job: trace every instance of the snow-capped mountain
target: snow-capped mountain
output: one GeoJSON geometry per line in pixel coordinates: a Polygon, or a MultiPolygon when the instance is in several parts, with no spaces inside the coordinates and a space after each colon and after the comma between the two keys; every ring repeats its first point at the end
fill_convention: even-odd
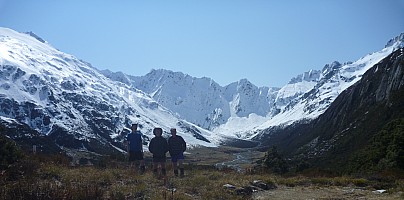
{"type": "Polygon", "coordinates": [[[288,84],[281,88],[259,87],[244,79],[222,87],[210,78],[195,78],[183,73],[160,69],[154,70],[143,76],[131,76],[121,72],[101,71],[94,68],[88,63],[55,49],[44,40],[33,33],[18,33],[10,29],[0,28],[0,122],[5,123],[17,123],[26,124],[43,135],[51,137],[58,145],[95,151],[105,146],[120,150],[123,137],[131,123],[138,122],[143,133],[150,138],[153,127],[162,127],[165,131],[174,126],[190,145],[217,146],[227,137],[236,137],[244,139],[252,139],[270,127],[283,127],[299,121],[309,121],[316,118],[325,111],[341,92],[359,80],[365,72],[396,49],[404,46],[404,33],[393,39],[382,50],[365,56],[354,62],[340,63],[335,61],[324,66],[322,70],[311,70],[292,78],[288,84]]]}
{"type": "Polygon", "coordinates": [[[265,118],[272,110],[278,88],[258,87],[247,80],[243,79],[239,81],[223,87],[218,84],[210,78],[197,78],[178,72],[160,69],[161,70],[153,70],[144,76],[136,77],[108,71],[103,71],[104,75],[114,80],[124,83],[129,83],[134,87],[149,94],[158,102],[177,114],[180,118],[185,119],[204,128],[211,130],[223,124],[227,123],[229,118],[238,118],[247,117],[251,115],[257,115],[265,118]]]}
{"type": "Polygon", "coordinates": [[[127,128],[133,123],[140,123],[140,129],[148,138],[152,138],[152,128],[157,127],[162,127],[166,134],[171,127],[175,127],[190,145],[216,146],[221,140],[219,136],[178,118],[168,109],[157,102],[146,93],[122,83],[110,80],[89,64],[71,55],[62,52],[52,47],[44,40],[32,33],[19,33],[7,28],[0,28],[0,115],[2,123],[19,123],[26,124],[44,136],[53,137],[59,146],[86,149],[98,152],[105,146],[120,151],[122,147],[121,143],[127,132],[127,128]]]}
{"type": "Polygon", "coordinates": [[[217,133],[246,138],[252,138],[262,130],[274,126],[286,126],[298,121],[312,120],[322,114],[341,92],[359,80],[366,71],[396,49],[402,47],[404,43],[404,33],[390,41],[382,50],[367,55],[354,62],[340,63],[336,61],[324,66],[322,70],[311,70],[292,78],[288,84],[281,88],[257,87],[245,79],[235,82],[223,87],[208,78],[196,78],[182,73],[165,70],[153,70],[145,76],[138,77],[130,76],[120,73],[114,73],[104,70],[104,74],[114,80],[128,84],[149,94],[159,103],[176,113],[181,118],[217,133]]]}

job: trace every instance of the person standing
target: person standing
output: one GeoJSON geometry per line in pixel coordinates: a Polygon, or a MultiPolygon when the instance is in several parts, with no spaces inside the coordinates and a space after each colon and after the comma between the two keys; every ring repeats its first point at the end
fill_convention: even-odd
{"type": "Polygon", "coordinates": [[[170,131],[172,136],[168,139],[168,148],[171,158],[173,166],[173,168],[175,176],[178,176],[178,165],[179,163],[180,175],[182,178],[184,175],[184,168],[183,163],[184,157],[183,153],[185,152],[186,148],[186,143],[182,137],[177,135],[176,129],[171,127],[170,131]]]}
{"type": "Polygon", "coordinates": [[[149,146],[149,150],[153,155],[153,172],[157,177],[158,175],[158,170],[159,164],[161,169],[161,174],[166,177],[166,154],[168,151],[168,147],[167,140],[163,137],[162,136],[162,132],[163,132],[161,128],[154,128],[153,133],[155,137],[151,139],[149,146]]]}
{"type": "Polygon", "coordinates": [[[132,132],[127,135],[126,140],[126,144],[129,155],[129,162],[131,163],[131,167],[135,162],[135,167],[139,161],[140,163],[140,172],[142,175],[145,171],[145,166],[143,150],[142,139],[143,135],[142,134],[138,129],[137,131],[138,125],[139,124],[132,124],[131,128],[132,132]]]}

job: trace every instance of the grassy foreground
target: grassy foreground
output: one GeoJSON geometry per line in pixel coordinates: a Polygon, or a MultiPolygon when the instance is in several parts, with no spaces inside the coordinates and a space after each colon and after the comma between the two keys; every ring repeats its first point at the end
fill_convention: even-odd
{"type": "Polygon", "coordinates": [[[168,161],[167,168],[168,174],[165,178],[161,177],[154,177],[149,162],[145,174],[141,175],[125,162],[114,161],[110,160],[101,166],[85,166],[73,167],[69,165],[69,160],[61,156],[47,157],[30,155],[1,172],[0,187],[0,199],[305,199],[305,193],[317,195],[311,199],[348,199],[352,197],[368,199],[404,199],[404,180],[385,175],[374,177],[363,178],[343,176],[344,177],[308,176],[297,175],[291,176],[278,176],[262,170],[245,172],[239,172],[226,168],[220,170],[210,165],[200,162],[196,164],[192,162],[187,163],[185,167],[186,176],[182,178],[176,177],[172,174],[171,166],[168,161]],[[240,188],[248,187],[255,179],[277,188],[266,191],[260,191],[251,193],[241,192],[240,188]],[[334,198],[329,190],[334,191],[338,190],[349,191],[359,190],[363,193],[353,193],[348,196],[339,196],[347,193],[336,193],[334,198]],[[380,189],[388,190],[382,194],[375,194],[371,192],[380,189]],[[222,186],[226,184],[234,185],[236,189],[230,189],[222,186]]]}

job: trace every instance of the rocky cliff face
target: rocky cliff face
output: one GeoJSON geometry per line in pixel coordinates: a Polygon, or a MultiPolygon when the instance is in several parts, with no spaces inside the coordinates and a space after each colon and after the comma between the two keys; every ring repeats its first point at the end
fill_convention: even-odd
{"type": "MultiPolygon", "coordinates": [[[[403,46],[403,42],[402,37],[398,37],[385,48],[380,51],[369,54],[354,62],[340,63],[336,61],[330,64],[326,64],[318,76],[312,76],[313,78],[308,81],[298,82],[292,81],[287,85],[281,89],[277,96],[283,97],[275,102],[279,110],[278,112],[265,122],[245,135],[251,138],[267,133],[268,127],[276,129],[277,126],[281,127],[285,127],[299,121],[303,123],[315,119],[327,110],[331,104],[343,91],[360,80],[364,73],[401,46],[403,46]],[[288,88],[292,88],[298,86],[304,82],[304,90],[290,90],[293,91],[300,91],[298,92],[290,92],[285,95],[281,92],[288,88]],[[276,103],[281,102],[280,106],[276,103]]],[[[318,71],[314,74],[319,73],[318,71]]]]}
{"type": "Polygon", "coordinates": [[[271,139],[267,141],[266,145],[278,145],[284,152],[293,157],[311,160],[313,165],[330,167],[333,165],[336,167],[342,167],[344,162],[353,154],[367,145],[372,136],[381,130],[383,126],[390,122],[404,117],[404,49],[398,49],[366,72],[363,76],[362,79],[341,93],[325,112],[321,116],[309,123],[301,124],[295,124],[283,130],[267,129],[267,134],[263,137],[266,138],[270,135],[271,139]]]}

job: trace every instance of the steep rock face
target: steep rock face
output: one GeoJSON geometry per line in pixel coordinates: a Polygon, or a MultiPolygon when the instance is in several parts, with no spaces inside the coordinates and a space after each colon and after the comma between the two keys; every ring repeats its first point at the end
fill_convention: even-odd
{"type": "MultiPolygon", "coordinates": [[[[248,138],[259,138],[264,134],[271,134],[267,130],[278,130],[277,126],[282,127],[286,127],[295,123],[306,123],[311,120],[315,119],[327,110],[332,102],[345,90],[352,85],[361,80],[363,74],[372,67],[390,54],[404,44],[403,38],[400,36],[389,42],[390,45],[386,45],[386,47],[380,51],[369,54],[354,62],[349,62],[342,64],[336,61],[330,64],[325,65],[320,74],[317,81],[307,82],[305,86],[306,91],[297,92],[294,98],[281,98],[285,103],[278,105],[278,112],[269,119],[258,126],[255,129],[244,134],[248,138]]],[[[300,82],[291,81],[288,85],[284,86],[280,91],[282,91],[286,88],[291,87],[300,82]]],[[[274,103],[283,102],[278,100],[274,103]]],[[[289,92],[289,94],[294,94],[293,92],[289,92]]]]}
{"type": "Polygon", "coordinates": [[[209,132],[177,118],[173,113],[162,106],[148,95],[143,92],[124,84],[112,81],[96,70],[90,64],[55,49],[48,44],[29,34],[18,33],[9,29],[0,28],[0,89],[0,112],[1,122],[5,119],[15,119],[5,124],[12,127],[14,123],[25,124],[45,137],[52,138],[58,146],[93,151],[99,153],[120,152],[123,148],[122,141],[131,123],[140,123],[140,130],[151,139],[153,127],[162,127],[165,131],[172,127],[177,128],[179,133],[185,138],[190,145],[216,146],[220,137],[214,136],[209,132]],[[198,138],[193,137],[197,134],[198,138]]]}
{"type": "Polygon", "coordinates": [[[331,155],[348,156],[346,153],[351,153],[361,148],[368,143],[369,139],[376,133],[386,124],[395,119],[404,117],[404,106],[403,102],[404,96],[404,62],[403,49],[399,49],[366,72],[358,83],[344,91],[335,101],[328,111],[316,121],[315,131],[318,135],[319,141],[315,148],[309,151],[308,155],[325,156],[331,155]]]}
{"type": "Polygon", "coordinates": [[[265,141],[267,145],[277,145],[286,153],[290,156],[298,157],[311,160],[313,165],[317,166],[336,167],[342,167],[348,158],[367,144],[372,136],[378,132],[386,124],[396,119],[404,118],[404,49],[398,49],[373,67],[364,74],[361,80],[341,93],[338,97],[320,117],[310,123],[300,124],[295,124],[283,130],[267,130],[266,140],[270,134],[271,139],[265,141]]]}

